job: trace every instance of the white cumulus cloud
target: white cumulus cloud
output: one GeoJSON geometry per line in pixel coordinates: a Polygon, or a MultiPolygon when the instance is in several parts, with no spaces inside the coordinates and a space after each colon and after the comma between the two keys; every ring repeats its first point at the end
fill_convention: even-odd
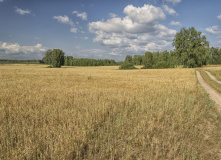
{"type": "Polygon", "coordinates": [[[176,21],[172,21],[171,20],[170,25],[176,26],[180,26],[182,24],[180,22],[176,21]]]}
{"type": "Polygon", "coordinates": [[[217,18],[221,20],[221,15],[218,15],[217,18]]]}
{"type": "Polygon", "coordinates": [[[157,21],[163,20],[165,19],[165,15],[161,9],[161,8],[150,5],[146,5],[146,4],[142,7],[135,7],[132,5],[127,5],[129,6],[125,7],[124,12],[133,23],[141,23],[139,24],[147,23],[152,24],[150,23],[155,23],[157,21]]]}
{"type": "Polygon", "coordinates": [[[174,9],[169,7],[170,6],[164,5],[162,7],[164,11],[170,15],[176,15],[177,14],[175,10],[174,9]]]}
{"type": "Polygon", "coordinates": [[[113,13],[109,13],[109,16],[112,18],[114,18],[119,17],[117,15],[113,13]]]}
{"type": "Polygon", "coordinates": [[[138,53],[146,51],[158,51],[164,49],[170,45],[171,45],[173,39],[177,31],[168,28],[158,23],[166,18],[164,13],[161,8],[146,4],[142,7],[134,7],[133,5],[129,5],[124,8],[125,17],[121,18],[115,16],[105,21],[103,20],[89,23],[89,31],[95,34],[94,42],[97,42],[112,49],[112,53],[120,55],[123,54],[128,54],[129,52],[134,53],[138,53]]]}
{"type": "Polygon", "coordinates": [[[80,13],[77,11],[73,11],[72,13],[77,15],[77,17],[79,17],[83,20],[87,20],[87,13],[86,12],[80,13]]]}
{"type": "Polygon", "coordinates": [[[46,50],[46,48],[41,45],[43,44],[37,44],[34,46],[21,46],[17,43],[14,43],[0,42],[0,54],[4,59],[4,57],[8,58],[23,59],[41,59],[44,54],[46,50]]]}
{"type": "Polygon", "coordinates": [[[57,21],[65,24],[74,25],[74,23],[70,20],[68,16],[64,15],[65,16],[55,16],[52,18],[59,20],[57,21]]]}
{"type": "MultiPolygon", "coordinates": [[[[27,9],[28,10],[23,10],[17,7],[15,7],[15,12],[16,12],[22,15],[29,14],[31,13],[31,11],[27,9]]],[[[3,1],[2,0],[2,2],[3,2],[3,1]]]]}
{"type": "Polygon", "coordinates": [[[166,17],[161,8],[152,6],[153,5],[145,5],[142,7],[135,7],[132,5],[127,5],[129,6],[125,7],[124,12],[127,15],[123,18],[121,18],[117,17],[109,19],[105,22],[106,21],[100,21],[89,23],[89,30],[93,33],[94,33],[99,30],[99,31],[103,31],[111,33],[112,32],[119,33],[123,32],[132,33],[144,33],[153,31],[154,27],[153,26],[161,20],[164,20],[165,18],[166,17]]]}
{"type": "Polygon", "coordinates": [[[214,25],[216,26],[209,27],[205,29],[207,33],[212,34],[214,35],[219,34],[221,33],[219,30],[219,26],[218,25],[214,25]]]}
{"type": "Polygon", "coordinates": [[[74,33],[78,33],[76,32],[78,31],[71,19],[66,15],[62,16],[54,16],[53,18],[57,20],[59,22],[70,25],[71,29],[70,27],[70,32],[74,33]]]}

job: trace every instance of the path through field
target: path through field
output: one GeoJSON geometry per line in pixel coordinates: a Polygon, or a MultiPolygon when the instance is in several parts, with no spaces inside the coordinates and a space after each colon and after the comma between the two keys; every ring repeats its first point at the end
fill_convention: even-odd
{"type": "MultiPolygon", "coordinates": [[[[210,96],[212,100],[214,100],[216,103],[218,107],[218,110],[221,111],[221,96],[204,81],[199,71],[196,71],[197,77],[200,83],[204,88],[210,96]]],[[[212,76],[208,71],[207,73],[211,78],[212,79],[216,81],[218,81],[219,84],[220,80],[219,82],[213,75],[213,79],[211,76],[212,76]]]]}
{"type": "Polygon", "coordinates": [[[214,76],[209,72],[207,71],[205,71],[211,79],[215,81],[220,84],[221,84],[221,81],[220,81],[214,76]]]}

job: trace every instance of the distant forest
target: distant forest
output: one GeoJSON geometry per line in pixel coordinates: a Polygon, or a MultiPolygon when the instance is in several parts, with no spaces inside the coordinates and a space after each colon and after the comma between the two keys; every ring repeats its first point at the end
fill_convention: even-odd
{"type": "Polygon", "coordinates": [[[74,58],[71,56],[65,56],[64,59],[64,66],[114,66],[119,65],[116,61],[111,59],[112,60],[108,59],[91,59],[83,58],[77,59],[79,58],[74,58]]]}
{"type": "Polygon", "coordinates": [[[20,60],[6,59],[0,59],[0,64],[40,64],[44,62],[41,60],[20,60]]]}
{"type": "MultiPolygon", "coordinates": [[[[120,65],[124,62],[116,62],[115,60],[109,59],[97,59],[79,58],[74,58],[71,56],[65,56],[64,59],[65,61],[64,66],[113,66],[120,65]]],[[[0,64],[48,64],[47,62],[45,63],[44,60],[18,60],[4,59],[0,59],[0,64]]]]}
{"type": "MultiPolygon", "coordinates": [[[[175,51],[169,51],[171,52],[166,51],[160,52],[151,52],[147,51],[144,55],[135,55],[133,56],[127,55],[125,59],[124,63],[128,63],[134,65],[144,65],[144,68],[148,69],[153,68],[173,68],[177,66],[178,65],[182,65],[185,67],[186,67],[177,55],[175,51]]],[[[206,61],[205,65],[214,65],[221,64],[221,50],[220,48],[216,48],[212,47],[209,49],[209,53],[207,57],[206,56],[206,61]]]]}
{"type": "MultiPolygon", "coordinates": [[[[177,56],[175,56],[175,52],[173,51],[167,52],[169,51],[157,52],[151,52],[147,51],[144,55],[139,55],[129,56],[131,55],[126,56],[125,61],[128,61],[134,65],[145,65],[146,62],[148,58],[147,57],[149,56],[151,60],[152,68],[172,68],[176,65],[182,65],[182,63],[178,63],[177,56]]],[[[115,60],[109,59],[98,59],[78,58],[74,58],[71,56],[65,56],[64,59],[64,66],[115,66],[122,65],[123,61],[117,62],[115,60]]],[[[212,47],[209,50],[209,55],[208,59],[207,64],[221,64],[221,49],[212,47]]],[[[0,59],[0,64],[47,64],[42,60],[16,60],[4,59],[0,59]]]]}
{"type": "Polygon", "coordinates": [[[111,59],[97,59],[79,58],[75,58],[71,56],[64,56],[65,53],[59,49],[48,50],[42,60],[16,60],[0,59],[0,63],[15,63],[36,64],[48,64],[54,67],[61,67],[61,65],[68,66],[110,66],[121,65],[120,69],[135,69],[134,65],[144,65],[143,69],[160,68],[173,68],[177,66],[177,65],[181,65],[188,68],[200,67],[204,65],[211,64],[221,64],[221,49],[219,48],[209,47],[209,42],[207,41],[205,36],[201,36],[201,32],[196,31],[194,27],[188,29],[182,28],[179,33],[175,36],[172,44],[175,49],[169,52],[167,50],[162,52],[151,52],[147,51],[144,55],[138,55],[130,56],[132,55],[127,55],[124,62],[117,62],[111,59]]]}

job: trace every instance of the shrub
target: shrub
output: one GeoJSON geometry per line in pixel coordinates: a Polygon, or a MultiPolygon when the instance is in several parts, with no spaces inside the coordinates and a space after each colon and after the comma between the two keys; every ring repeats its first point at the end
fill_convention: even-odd
{"type": "Polygon", "coordinates": [[[134,69],[138,69],[135,67],[134,66],[132,63],[123,63],[120,67],[119,69],[123,70],[134,69]]]}

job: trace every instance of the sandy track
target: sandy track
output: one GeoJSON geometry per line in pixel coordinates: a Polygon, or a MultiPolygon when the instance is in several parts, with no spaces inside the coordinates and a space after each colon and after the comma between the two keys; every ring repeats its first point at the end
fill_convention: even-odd
{"type": "Polygon", "coordinates": [[[208,85],[203,79],[199,71],[196,71],[196,74],[198,79],[200,83],[204,88],[210,96],[211,99],[214,100],[218,107],[218,110],[221,111],[221,97],[218,92],[217,92],[208,85]]]}
{"type": "Polygon", "coordinates": [[[214,76],[209,72],[207,71],[205,71],[211,79],[215,81],[220,84],[221,84],[221,81],[220,81],[214,76]]]}

